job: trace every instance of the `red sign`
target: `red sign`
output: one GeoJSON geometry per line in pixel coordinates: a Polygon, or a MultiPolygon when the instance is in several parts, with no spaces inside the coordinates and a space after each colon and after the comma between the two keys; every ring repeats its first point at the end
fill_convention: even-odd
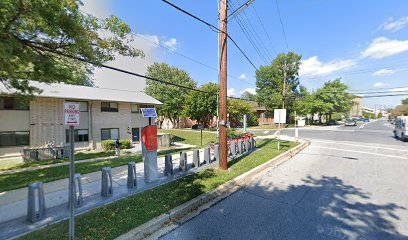
{"type": "Polygon", "coordinates": [[[157,140],[157,126],[148,126],[142,129],[142,141],[146,148],[146,149],[150,151],[157,150],[158,141],[157,140]]]}

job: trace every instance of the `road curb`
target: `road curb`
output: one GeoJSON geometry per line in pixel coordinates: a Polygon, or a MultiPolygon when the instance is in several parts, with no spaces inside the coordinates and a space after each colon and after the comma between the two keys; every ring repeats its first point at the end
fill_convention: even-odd
{"type": "Polygon", "coordinates": [[[163,235],[189,219],[197,215],[206,209],[210,208],[211,206],[235,192],[245,185],[251,182],[256,178],[265,173],[278,166],[298,153],[311,144],[310,141],[303,139],[297,139],[291,138],[295,140],[301,143],[301,144],[287,151],[237,177],[225,183],[213,190],[207,193],[201,195],[173,209],[168,213],[163,214],[136,228],[116,238],[117,240],[144,239],[149,237],[153,238],[157,238],[163,235]]]}

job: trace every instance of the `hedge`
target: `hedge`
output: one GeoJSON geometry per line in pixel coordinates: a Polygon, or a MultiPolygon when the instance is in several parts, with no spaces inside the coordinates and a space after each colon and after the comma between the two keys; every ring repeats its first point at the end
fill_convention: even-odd
{"type": "MultiPolygon", "coordinates": [[[[107,151],[110,150],[115,150],[115,141],[117,140],[104,140],[103,142],[102,140],[102,145],[103,149],[107,151]]],[[[122,149],[130,149],[132,146],[131,141],[128,139],[122,139],[120,140],[119,141],[121,150],[122,149]]]]}

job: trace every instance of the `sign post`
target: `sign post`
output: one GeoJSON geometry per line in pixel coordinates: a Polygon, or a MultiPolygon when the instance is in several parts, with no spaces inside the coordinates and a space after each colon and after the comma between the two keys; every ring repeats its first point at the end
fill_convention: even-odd
{"type": "Polygon", "coordinates": [[[278,152],[280,149],[280,137],[281,127],[281,123],[285,124],[286,122],[286,109],[274,109],[274,122],[275,124],[278,123],[278,152]]]}
{"type": "Polygon", "coordinates": [[[64,125],[69,126],[69,131],[70,153],[70,164],[69,187],[69,213],[70,211],[69,218],[69,239],[72,240],[74,239],[74,230],[75,226],[74,215],[74,201],[75,197],[74,182],[75,167],[74,162],[74,127],[79,125],[80,116],[79,103],[75,102],[64,102],[64,125]]]}

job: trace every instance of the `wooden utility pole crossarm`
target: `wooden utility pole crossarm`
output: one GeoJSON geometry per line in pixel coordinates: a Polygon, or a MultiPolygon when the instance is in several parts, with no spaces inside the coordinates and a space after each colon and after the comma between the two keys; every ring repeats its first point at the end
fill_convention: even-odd
{"type": "Polygon", "coordinates": [[[228,170],[228,166],[227,151],[228,153],[227,144],[227,140],[226,136],[227,132],[226,126],[227,120],[227,8],[228,0],[220,0],[219,15],[220,16],[219,23],[220,32],[219,33],[220,37],[219,38],[219,64],[220,92],[220,99],[219,97],[220,105],[220,111],[219,115],[220,127],[219,131],[220,157],[219,165],[220,169],[224,170],[228,170]]]}

